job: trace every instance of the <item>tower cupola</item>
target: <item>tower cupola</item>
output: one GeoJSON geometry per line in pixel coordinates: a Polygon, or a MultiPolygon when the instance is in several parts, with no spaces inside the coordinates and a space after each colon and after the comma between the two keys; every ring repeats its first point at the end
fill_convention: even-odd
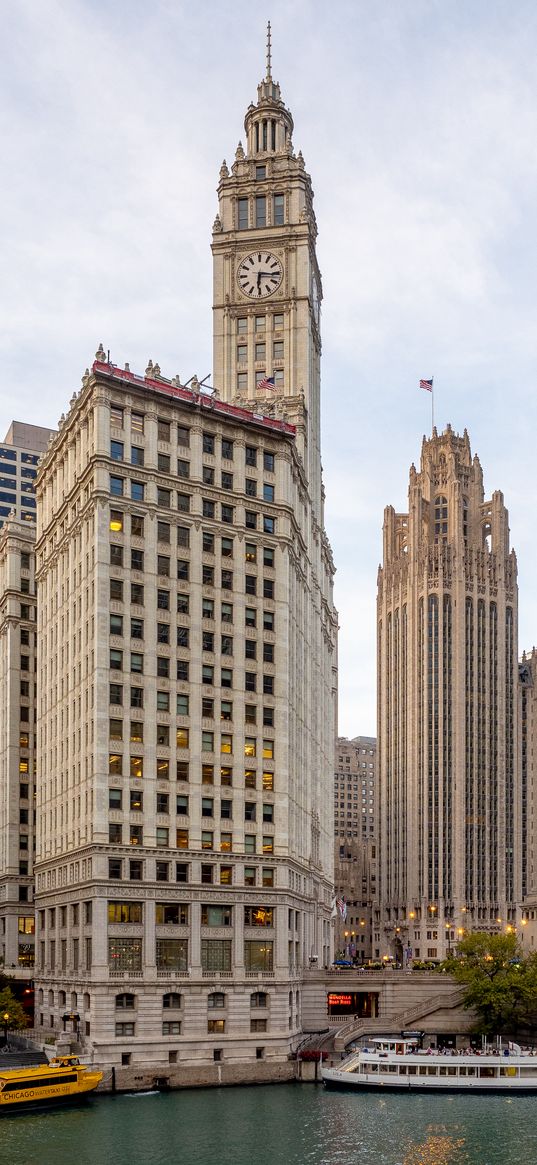
{"type": "Polygon", "coordinates": [[[257,105],[251,104],[247,111],[244,124],[247,141],[247,157],[257,157],[261,155],[282,154],[290,152],[293,127],[293,118],[281,99],[280,84],[272,79],[271,47],[271,27],[269,22],[267,28],[266,77],[258,84],[258,98],[257,105]]]}

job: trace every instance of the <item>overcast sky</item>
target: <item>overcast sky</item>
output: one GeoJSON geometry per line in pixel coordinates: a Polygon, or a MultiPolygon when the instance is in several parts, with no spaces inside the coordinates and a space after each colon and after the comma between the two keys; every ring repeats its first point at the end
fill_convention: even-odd
{"type": "Polygon", "coordinates": [[[486,496],[501,488],[510,512],[511,536],[519,560],[521,649],[537,641],[535,493],[537,306],[537,4],[521,0],[275,0],[267,7],[239,0],[0,0],[3,35],[0,114],[2,148],[0,317],[0,436],[13,418],[55,426],[101,340],[115,363],[143,372],[150,356],[167,376],[204,376],[212,369],[212,277],[210,243],[220,163],[233,160],[246,109],[264,72],[265,20],[273,21],[273,74],[295,119],[294,149],[302,149],[314,186],[323,287],[323,457],[327,500],[326,522],[337,565],[336,601],[340,614],[340,733],[375,734],[375,599],[384,505],[406,510],[409,465],[419,460],[422,434],[430,429],[430,396],[418,388],[419,377],[435,377],[435,420],[467,430],[484,468],[486,496]]]}

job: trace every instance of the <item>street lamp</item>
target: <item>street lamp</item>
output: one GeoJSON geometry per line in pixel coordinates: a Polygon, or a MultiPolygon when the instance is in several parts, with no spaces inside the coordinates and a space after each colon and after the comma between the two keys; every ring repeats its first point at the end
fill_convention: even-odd
{"type": "Polygon", "coordinates": [[[451,931],[452,923],[448,921],[445,924],[446,935],[447,941],[447,947],[448,959],[451,954],[451,931]]]}
{"type": "Polygon", "coordinates": [[[9,1012],[5,1012],[2,1017],[4,1029],[4,1040],[7,1045],[8,1033],[8,1027],[11,1016],[9,1012]]]}

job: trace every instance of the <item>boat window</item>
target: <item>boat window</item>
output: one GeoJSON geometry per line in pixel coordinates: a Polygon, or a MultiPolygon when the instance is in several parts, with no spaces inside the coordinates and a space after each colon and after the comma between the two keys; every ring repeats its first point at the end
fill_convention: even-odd
{"type": "Polygon", "coordinates": [[[396,1064],[392,1065],[390,1063],[389,1068],[390,1073],[397,1073],[397,1068],[398,1066],[396,1064]]]}
{"type": "Polygon", "coordinates": [[[407,1065],[403,1064],[399,1066],[399,1074],[402,1075],[406,1075],[407,1073],[407,1065]]]}
{"type": "Polygon", "coordinates": [[[388,1073],[389,1069],[389,1065],[386,1063],[382,1063],[380,1066],[380,1072],[383,1073],[388,1073]]]}
{"type": "Polygon", "coordinates": [[[77,1073],[64,1074],[37,1078],[26,1080],[17,1079],[4,1082],[3,1092],[7,1092],[28,1090],[39,1089],[50,1086],[56,1086],[62,1084],[77,1083],[77,1073]]]}
{"type": "Polygon", "coordinates": [[[435,1066],[428,1066],[427,1068],[427,1072],[428,1076],[437,1076],[438,1072],[437,1071],[437,1067],[435,1066]]]}
{"type": "Polygon", "coordinates": [[[420,1066],[419,1069],[419,1075],[422,1076],[426,1076],[427,1074],[427,1067],[425,1066],[420,1066]]]}
{"type": "Polygon", "coordinates": [[[481,1078],[494,1078],[496,1075],[496,1070],[495,1066],[489,1066],[481,1065],[479,1069],[479,1074],[481,1078]]]}
{"type": "Polygon", "coordinates": [[[408,1075],[416,1075],[417,1073],[417,1069],[415,1065],[408,1065],[408,1075]]]}
{"type": "Polygon", "coordinates": [[[448,1066],[448,1076],[456,1076],[457,1074],[457,1068],[455,1067],[448,1066]]]}
{"type": "Polygon", "coordinates": [[[464,1066],[460,1066],[459,1069],[459,1075],[462,1076],[466,1076],[466,1067],[464,1066]]]}
{"type": "Polygon", "coordinates": [[[374,1063],[370,1063],[372,1064],[366,1066],[367,1069],[368,1067],[370,1071],[374,1073],[378,1073],[378,1064],[374,1063]]]}
{"type": "Polygon", "coordinates": [[[475,1076],[476,1074],[476,1068],[473,1066],[468,1066],[466,1070],[467,1077],[468,1076],[475,1076]]]}

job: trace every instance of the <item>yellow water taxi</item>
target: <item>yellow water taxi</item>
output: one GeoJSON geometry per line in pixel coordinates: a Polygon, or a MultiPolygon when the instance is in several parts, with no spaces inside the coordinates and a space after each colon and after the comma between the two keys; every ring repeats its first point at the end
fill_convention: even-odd
{"type": "Polygon", "coordinates": [[[48,1064],[37,1066],[10,1069],[0,1068],[0,1113],[5,1113],[16,1109],[77,1101],[96,1088],[103,1077],[103,1073],[83,1065],[76,1056],[65,1055],[52,1059],[48,1064]]]}

